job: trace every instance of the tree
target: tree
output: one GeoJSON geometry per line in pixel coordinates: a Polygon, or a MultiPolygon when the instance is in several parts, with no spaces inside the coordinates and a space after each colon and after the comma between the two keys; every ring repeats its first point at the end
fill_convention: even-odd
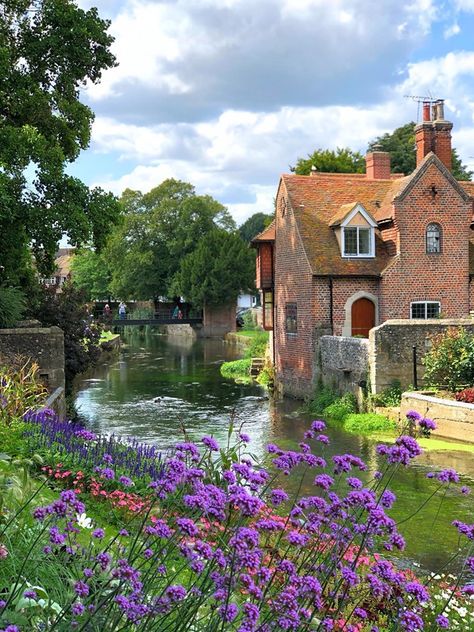
{"type": "Polygon", "coordinates": [[[85,11],[79,8],[73,0],[4,0],[0,7],[0,250],[5,279],[11,284],[27,285],[32,279],[30,245],[35,257],[35,265],[40,273],[46,275],[52,272],[58,242],[65,233],[73,246],[92,240],[95,247],[103,246],[110,226],[119,213],[114,197],[98,188],[91,191],[79,180],[67,174],[65,169],[89,143],[93,112],[79,100],[79,89],[87,82],[98,83],[104,70],[115,65],[115,59],[109,50],[113,39],[107,32],[109,23],[99,18],[96,8],[85,11]]]}
{"type": "Polygon", "coordinates": [[[100,355],[100,350],[98,345],[100,334],[96,326],[90,323],[85,304],[85,298],[82,292],[69,283],[63,285],[61,294],[56,294],[54,288],[44,288],[42,293],[39,307],[37,311],[37,317],[44,326],[59,326],[64,333],[65,372],[66,392],[71,392],[73,379],[76,375],[83,372],[95,363],[100,355]]]}
{"type": "Polygon", "coordinates": [[[74,286],[83,292],[86,301],[107,299],[111,294],[110,289],[111,273],[108,261],[103,253],[98,253],[90,249],[83,249],[74,254],[71,264],[71,279],[74,286]]]}
{"type": "MultiPolygon", "coordinates": [[[[398,173],[409,174],[413,172],[416,167],[415,122],[410,122],[396,129],[391,133],[387,133],[378,137],[369,144],[369,151],[376,149],[382,150],[390,153],[391,161],[391,172],[398,173]]],[[[458,180],[471,180],[473,173],[463,164],[458,155],[456,149],[452,149],[452,172],[454,177],[458,180]]]]}
{"type": "Polygon", "coordinates": [[[168,179],[144,195],[139,192],[127,190],[119,201],[123,210],[123,221],[110,238],[107,248],[107,255],[110,261],[112,272],[111,290],[114,295],[123,298],[147,299],[170,295],[170,286],[183,258],[194,250],[200,239],[217,228],[227,231],[235,229],[235,223],[226,208],[209,196],[198,196],[191,184],[172,179],[168,179]]]}
{"type": "Polygon", "coordinates": [[[173,287],[175,293],[183,296],[196,307],[213,306],[220,306],[236,300],[240,292],[254,289],[255,270],[253,253],[236,233],[229,233],[222,230],[214,230],[201,239],[194,251],[189,254],[181,261],[180,268],[175,276],[173,287]]]}
{"type": "Polygon", "coordinates": [[[363,173],[365,170],[365,159],[359,152],[355,152],[348,148],[337,148],[336,151],[319,149],[308,155],[307,159],[298,158],[295,167],[289,167],[293,171],[298,175],[310,175],[313,166],[318,171],[322,172],[339,173],[363,173]]]}
{"type": "Polygon", "coordinates": [[[237,229],[244,242],[250,243],[253,238],[264,230],[273,220],[273,214],[265,214],[262,212],[257,212],[250,217],[237,229]]]}

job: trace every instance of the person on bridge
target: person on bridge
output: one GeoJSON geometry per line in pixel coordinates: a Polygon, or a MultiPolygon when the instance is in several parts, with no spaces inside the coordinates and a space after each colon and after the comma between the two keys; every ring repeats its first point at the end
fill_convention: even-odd
{"type": "Polygon", "coordinates": [[[111,309],[108,303],[106,304],[105,305],[103,311],[103,315],[106,321],[110,320],[111,314],[111,309]]]}
{"type": "Polygon", "coordinates": [[[119,319],[121,319],[121,320],[126,318],[126,306],[124,302],[120,302],[118,310],[119,315],[119,319]]]}

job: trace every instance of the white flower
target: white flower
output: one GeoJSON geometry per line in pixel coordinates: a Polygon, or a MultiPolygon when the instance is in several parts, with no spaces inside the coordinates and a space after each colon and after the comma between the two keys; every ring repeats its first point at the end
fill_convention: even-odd
{"type": "Polygon", "coordinates": [[[91,518],[87,517],[88,516],[84,513],[80,514],[76,514],[76,520],[79,527],[87,529],[91,529],[93,525],[92,522],[91,518]]]}

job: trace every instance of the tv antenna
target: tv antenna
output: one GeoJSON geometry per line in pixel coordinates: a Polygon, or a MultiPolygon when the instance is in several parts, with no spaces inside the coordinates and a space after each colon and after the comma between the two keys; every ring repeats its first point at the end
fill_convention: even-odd
{"type": "Polygon", "coordinates": [[[444,119],[444,99],[436,98],[430,95],[429,96],[411,95],[404,95],[404,98],[410,99],[414,101],[418,104],[417,108],[417,120],[420,120],[420,109],[423,104],[423,120],[430,120],[431,116],[431,112],[434,107],[440,105],[442,114],[444,119]]]}

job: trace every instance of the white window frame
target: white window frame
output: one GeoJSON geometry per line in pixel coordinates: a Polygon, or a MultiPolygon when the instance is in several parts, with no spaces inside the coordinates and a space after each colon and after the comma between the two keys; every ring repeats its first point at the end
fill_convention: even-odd
{"type": "Polygon", "coordinates": [[[357,204],[350,213],[349,213],[341,224],[341,254],[343,258],[375,258],[375,228],[377,224],[361,204],[357,204]],[[357,229],[357,254],[346,254],[345,249],[345,228],[357,229]],[[369,230],[369,252],[360,254],[359,251],[359,229],[364,229],[369,230]],[[361,214],[367,221],[368,225],[350,225],[349,223],[356,214],[361,214]]]}
{"type": "Polygon", "coordinates": [[[441,313],[441,305],[440,301],[428,300],[430,301],[414,301],[410,303],[410,319],[417,320],[424,320],[428,319],[427,316],[427,305],[430,304],[437,304],[438,306],[438,318],[441,313]],[[412,309],[413,305],[424,305],[425,307],[424,311],[426,316],[422,317],[413,317],[412,314],[412,309]]]}

